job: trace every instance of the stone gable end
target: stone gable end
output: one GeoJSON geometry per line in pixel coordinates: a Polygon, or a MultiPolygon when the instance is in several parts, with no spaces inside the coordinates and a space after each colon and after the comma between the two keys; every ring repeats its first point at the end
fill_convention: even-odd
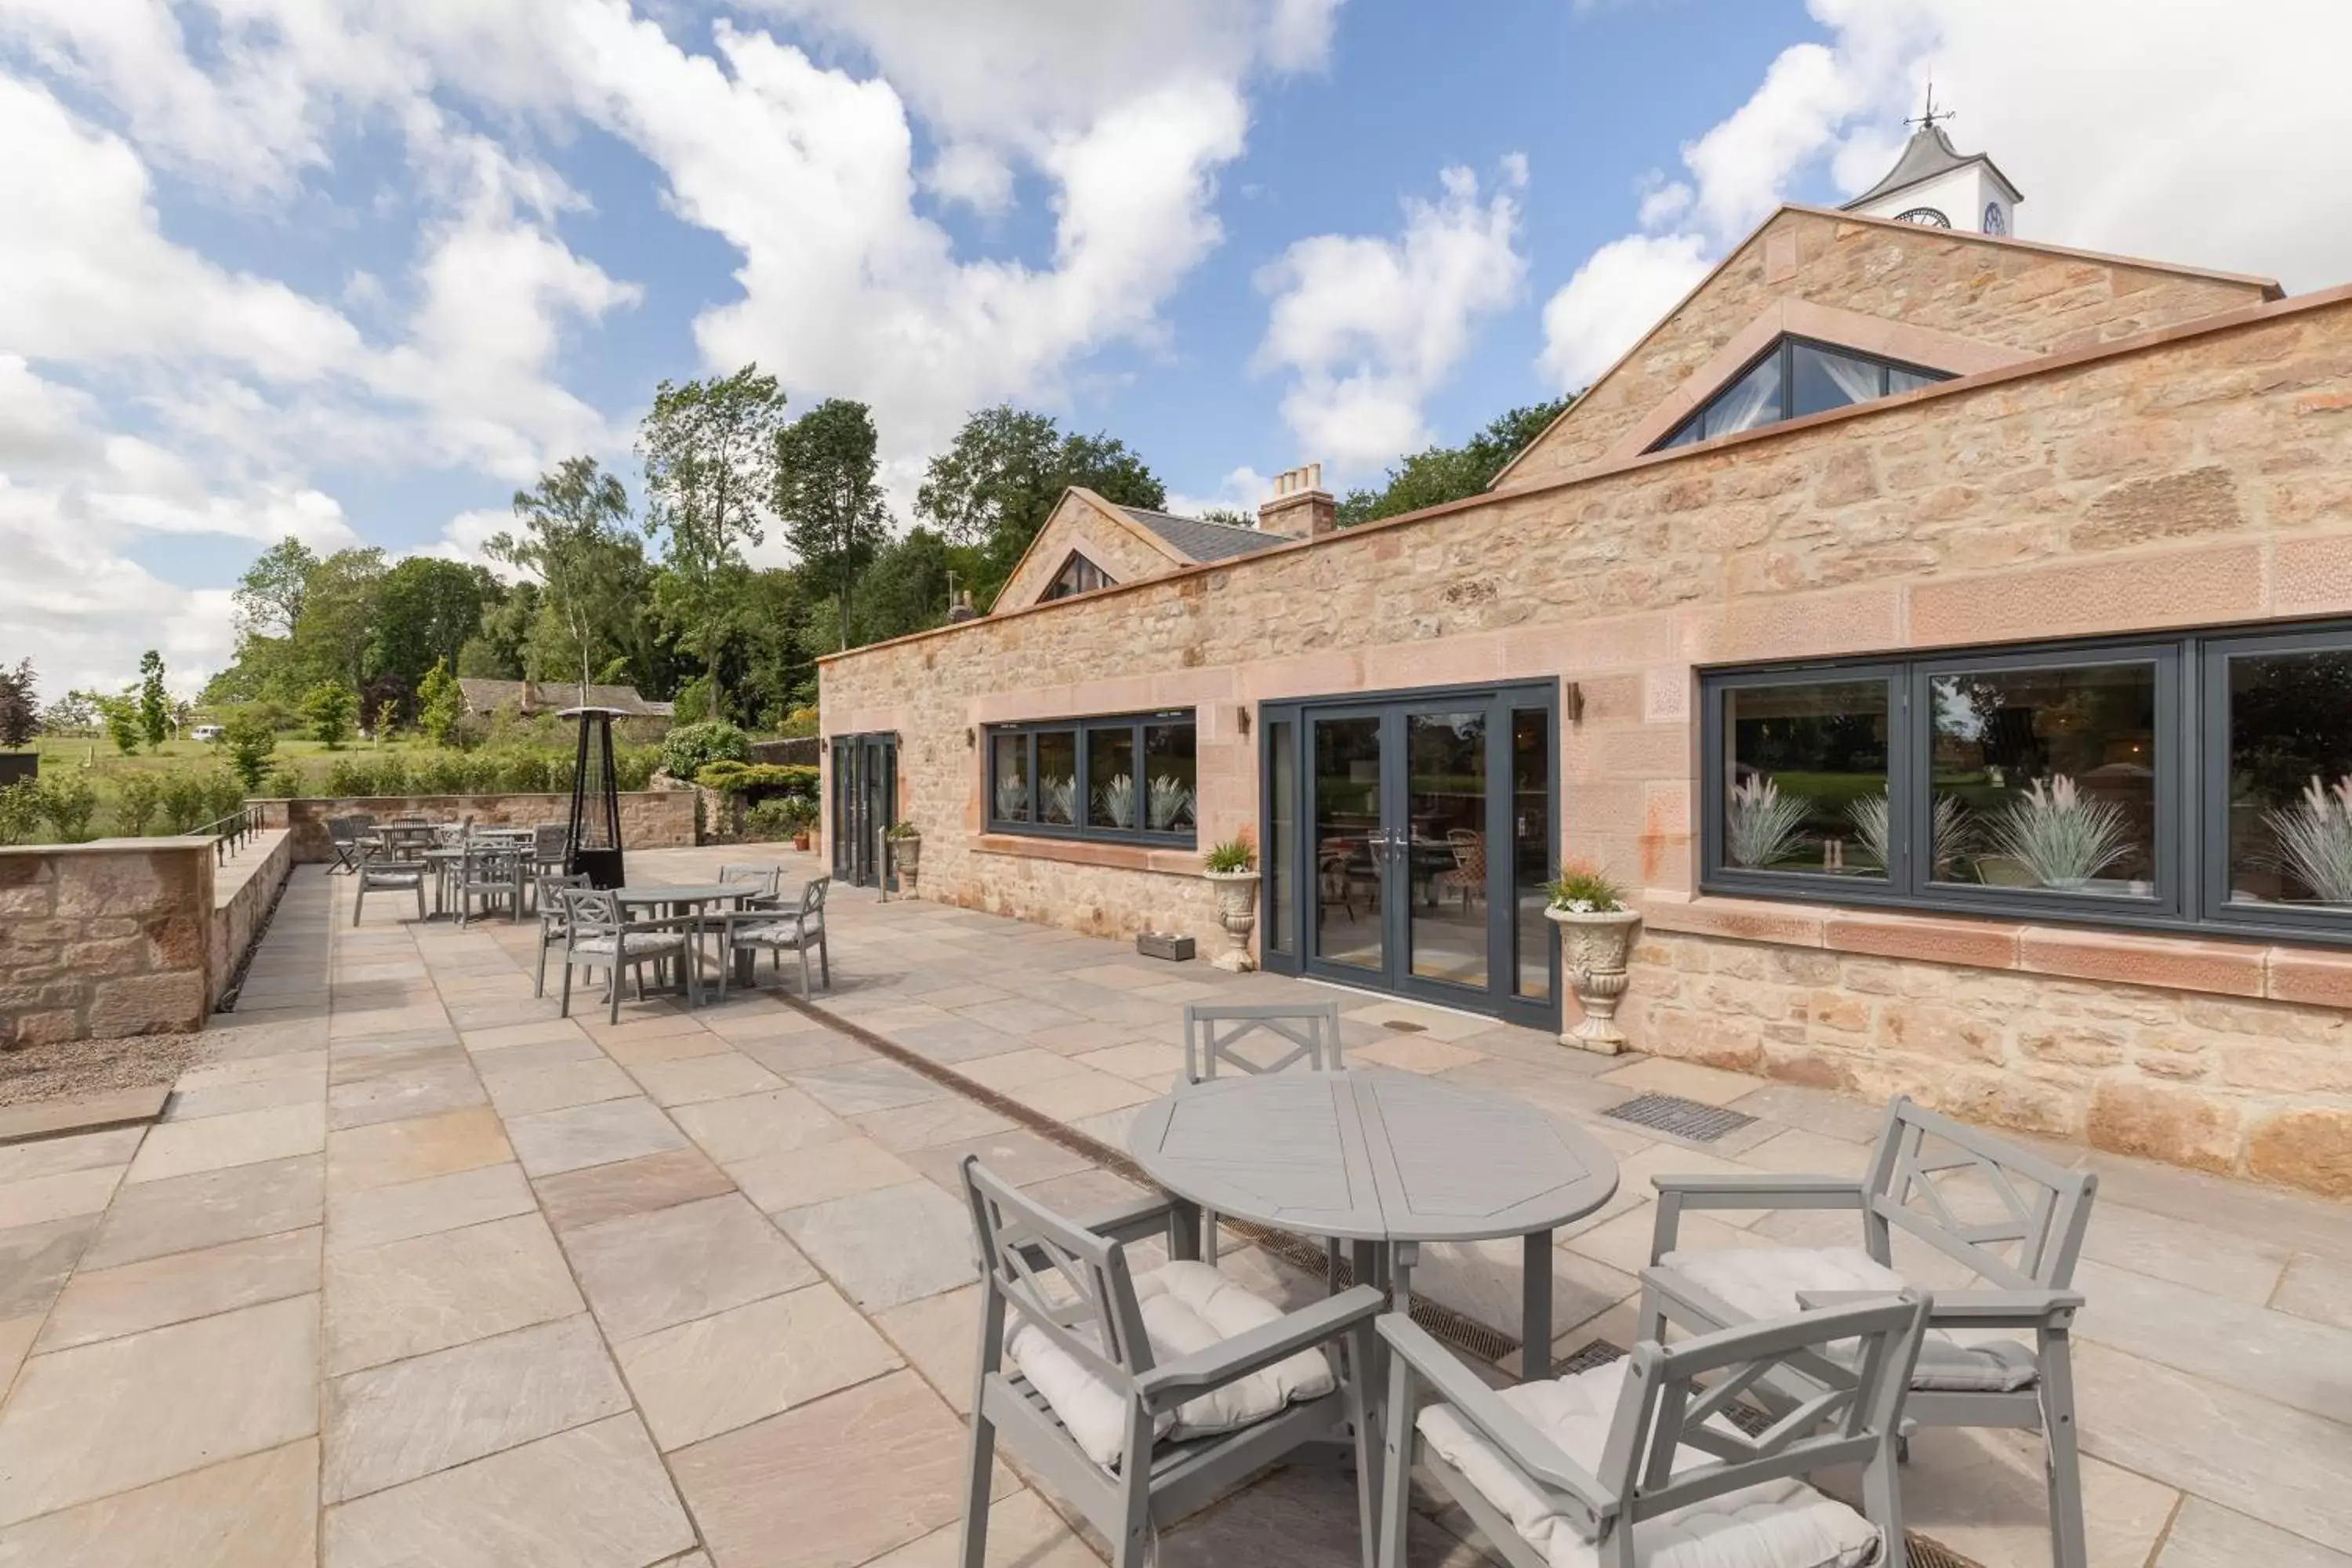
{"type": "Polygon", "coordinates": [[[1184,564],[1143,537],[1139,529],[1106,512],[1108,502],[1098,503],[1087,492],[1073,489],[1064,496],[994,601],[994,611],[1023,608],[1038,603],[1074,550],[1080,552],[1119,584],[1161,575],[1184,564]]]}
{"type": "Polygon", "coordinates": [[[1960,374],[2085,348],[2259,304],[2275,292],[2258,280],[2220,277],[1791,206],[1767,221],[1531,447],[1495,487],[1508,493],[1632,455],[1717,389],[1737,365],[1717,363],[1726,355],[1741,362],[1784,329],[1960,374]]]}

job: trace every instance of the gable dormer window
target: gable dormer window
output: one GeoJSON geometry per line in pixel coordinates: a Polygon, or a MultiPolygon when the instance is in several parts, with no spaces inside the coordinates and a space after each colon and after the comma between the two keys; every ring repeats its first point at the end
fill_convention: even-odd
{"type": "Polygon", "coordinates": [[[1798,337],[1785,336],[1778,340],[1651,450],[1661,450],[1754,429],[1789,419],[1870,401],[1948,379],[1950,374],[1798,337]]]}
{"type": "Polygon", "coordinates": [[[1112,585],[1114,581],[1100,568],[1080,552],[1073,551],[1040,598],[1041,604],[1112,585]]]}

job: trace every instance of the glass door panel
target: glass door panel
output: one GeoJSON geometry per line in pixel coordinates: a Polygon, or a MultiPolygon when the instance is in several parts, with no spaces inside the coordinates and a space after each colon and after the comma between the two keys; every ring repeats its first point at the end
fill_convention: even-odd
{"type": "Polygon", "coordinates": [[[1487,709],[1407,711],[1402,717],[1405,782],[1402,820],[1389,823],[1391,864],[1403,867],[1407,879],[1407,946],[1412,977],[1485,991],[1488,983],[1489,926],[1487,709]]]}
{"type": "Polygon", "coordinates": [[[1295,952],[1294,922],[1296,918],[1299,831],[1297,809],[1297,761],[1295,752],[1293,720],[1272,721],[1265,725],[1268,767],[1265,843],[1265,909],[1260,942],[1269,953],[1290,955],[1295,952]]]}
{"type": "Polygon", "coordinates": [[[1548,1001],[1552,994],[1551,957],[1555,944],[1544,910],[1549,900],[1545,887],[1551,878],[1551,790],[1553,744],[1549,712],[1542,709],[1517,709],[1512,711],[1510,818],[1512,837],[1508,880],[1512,894],[1516,995],[1534,1001],[1548,1001]]]}
{"type": "Polygon", "coordinates": [[[1385,839],[1381,816],[1381,719],[1377,715],[1313,720],[1310,785],[1317,896],[1311,957],[1327,963],[1377,972],[1385,970],[1387,952],[1381,897],[1385,839]]]}

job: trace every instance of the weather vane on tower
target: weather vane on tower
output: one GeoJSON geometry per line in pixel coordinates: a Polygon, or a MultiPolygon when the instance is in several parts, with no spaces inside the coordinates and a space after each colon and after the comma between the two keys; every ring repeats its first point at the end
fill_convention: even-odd
{"type": "Polygon", "coordinates": [[[1938,112],[1935,106],[1932,79],[1927,84],[1926,103],[1923,114],[1918,117],[1906,119],[1904,124],[1916,125],[1924,130],[1930,130],[1940,121],[1948,121],[1956,117],[1957,111],[1947,110],[1938,112]]]}

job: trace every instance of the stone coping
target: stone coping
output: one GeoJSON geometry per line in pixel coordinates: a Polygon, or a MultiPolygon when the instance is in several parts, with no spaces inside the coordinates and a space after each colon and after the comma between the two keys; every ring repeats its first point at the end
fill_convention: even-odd
{"type": "Polygon", "coordinates": [[[966,842],[970,852],[1057,861],[1073,864],[1113,868],[1180,877],[1200,877],[1203,866],[1201,852],[1173,847],[986,832],[969,835],[966,842]]]}
{"type": "Polygon", "coordinates": [[[135,837],[107,837],[75,843],[0,846],[0,857],[42,857],[47,856],[142,852],[163,848],[209,848],[215,840],[200,834],[135,837]]]}
{"type": "Polygon", "coordinates": [[[281,846],[291,837],[289,828],[263,829],[250,837],[244,848],[233,851],[215,871],[215,905],[216,910],[228,905],[247,884],[262,872],[281,846]]]}
{"type": "Polygon", "coordinates": [[[2309,1005],[2352,1007],[2352,952],[1959,918],[1852,908],[1650,891],[1639,899],[1646,924],[1655,930],[1852,953],[2309,1005]]]}

